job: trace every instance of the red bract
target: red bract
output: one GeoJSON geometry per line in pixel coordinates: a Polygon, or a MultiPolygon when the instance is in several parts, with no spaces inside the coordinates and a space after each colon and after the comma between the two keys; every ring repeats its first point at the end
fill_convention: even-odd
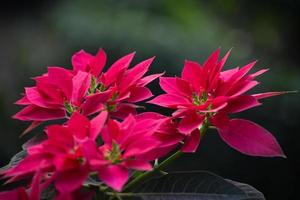
{"type": "MultiPolygon", "coordinates": [[[[95,141],[105,122],[106,121],[107,113],[103,112],[90,121],[85,117],[76,112],[71,117],[67,124],[63,126],[59,125],[52,125],[47,127],[46,131],[48,139],[37,145],[32,146],[27,149],[28,154],[26,158],[20,162],[17,166],[10,169],[4,172],[6,178],[13,177],[10,181],[14,181],[28,177],[30,177],[34,174],[41,173],[42,177],[40,183],[49,182],[53,182],[59,194],[57,198],[60,199],[72,196],[72,193],[77,191],[82,185],[87,178],[90,172],[90,168],[88,160],[97,152],[97,147],[95,141]]],[[[45,189],[45,186],[41,188],[45,189]]]]}
{"type": "Polygon", "coordinates": [[[15,189],[11,191],[1,192],[0,195],[0,200],[39,200],[40,198],[40,172],[38,171],[34,176],[32,180],[32,182],[29,189],[26,191],[24,187],[20,187],[15,189]]]}
{"type": "Polygon", "coordinates": [[[35,87],[25,88],[25,95],[23,98],[16,102],[19,105],[25,105],[26,107],[15,115],[14,118],[25,121],[44,121],[56,119],[65,118],[68,112],[70,114],[75,111],[80,109],[82,103],[90,86],[91,79],[91,75],[85,72],[81,71],[75,73],[69,70],[64,69],[59,67],[48,67],[48,73],[33,79],[37,82],[35,87]]]}
{"type": "Polygon", "coordinates": [[[144,171],[153,169],[152,168],[150,161],[158,157],[154,157],[148,158],[147,154],[160,146],[161,142],[160,140],[153,136],[159,129],[164,120],[160,119],[148,119],[141,120],[137,119],[130,114],[122,123],[115,120],[109,120],[101,133],[104,144],[100,146],[98,155],[95,159],[91,160],[91,164],[94,170],[98,171],[99,178],[109,186],[118,191],[121,191],[123,186],[127,181],[129,177],[128,170],[131,169],[144,171]]]}
{"type": "Polygon", "coordinates": [[[152,92],[145,86],[162,74],[154,74],[149,76],[143,77],[147,71],[154,58],[151,58],[140,63],[131,69],[128,68],[134,56],[134,52],[119,59],[105,72],[102,71],[106,61],[106,54],[101,48],[95,56],[94,56],[82,50],[73,55],[72,60],[73,70],[69,70],[59,67],[49,67],[47,73],[41,76],[34,78],[37,86],[25,88],[25,94],[23,98],[16,102],[15,104],[27,106],[13,117],[23,121],[34,121],[27,131],[29,131],[35,127],[41,122],[51,120],[64,118],[76,111],[81,113],[87,116],[105,110],[109,111],[111,115],[120,118],[124,118],[130,113],[135,114],[136,107],[135,103],[146,99],[152,97],[152,92]]]}
{"type": "Polygon", "coordinates": [[[215,125],[218,129],[222,139],[232,147],[241,152],[249,155],[264,156],[284,156],[282,151],[275,138],[264,129],[252,122],[237,119],[231,120],[225,120],[228,114],[235,113],[257,106],[261,104],[258,99],[281,94],[281,92],[277,92],[251,95],[244,94],[259,83],[253,79],[268,70],[264,69],[252,74],[248,74],[256,62],[250,63],[241,68],[235,68],[230,70],[222,71],[221,70],[230,53],[229,51],[220,61],[218,48],[207,60],[203,65],[190,61],[186,61],[180,78],[174,77],[160,77],[160,87],[168,94],[162,94],[150,101],[150,103],[174,109],[178,109],[172,115],[181,119],[178,130],[193,139],[186,140],[191,144],[191,148],[183,149],[186,151],[194,151],[200,142],[193,142],[193,140],[200,141],[199,131],[198,129],[205,124],[210,124],[215,125]]]}
{"type": "Polygon", "coordinates": [[[184,138],[184,135],[180,133],[177,129],[178,123],[174,121],[171,117],[167,117],[155,112],[145,112],[135,116],[135,118],[139,123],[144,124],[152,124],[152,121],[157,121],[157,120],[161,121],[160,125],[153,135],[157,140],[161,142],[161,143],[158,147],[143,155],[143,158],[146,158],[150,160],[153,160],[164,156],[174,149],[184,138]]]}
{"type": "Polygon", "coordinates": [[[186,61],[180,78],[176,77],[160,77],[160,86],[166,93],[154,98],[151,103],[176,110],[170,118],[154,112],[145,112],[137,115],[135,103],[153,97],[146,85],[163,74],[155,74],[144,77],[154,58],[147,59],[129,69],[134,53],[129,54],[121,58],[111,65],[107,71],[103,71],[107,58],[106,54],[101,48],[95,56],[82,50],[73,55],[72,60],[73,69],[69,70],[58,67],[49,67],[46,74],[34,78],[37,86],[25,88],[25,95],[16,104],[27,106],[15,115],[14,118],[34,122],[25,132],[32,130],[42,122],[56,119],[67,118],[63,125],[51,125],[46,127],[45,131],[47,138],[40,142],[32,140],[25,145],[27,156],[20,161],[10,163],[10,168],[5,168],[0,171],[0,175],[7,179],[7,183],[24,180],[24,186],[8,192],[0,192],[0,199],[7,199],[38,200],[45,189],[54,188],[55,200],[92,199],[93,193],[88,190],[87,194],[82,186],[90,185],[89,180],[94,180],[101,193],[105,195],[116,194],[112,189],[118,192],[122,190],[127,181],[131,180],[126,190],[143,180],[154,172],[145,172],[138,176],[129,176],[131,172],[152,170],[152,160],[156,162],[159,170],[185,152],[196,152],[202,136],[210,126],[214,125],[223,140],[233,148],[245,154],[255,156],[284,156],[282,150],[274,137],[268,131],[251,121],[240,119],[230,119],[229,115],[260,105],[260,99],[282,94],[285,92],[270,92],[258,94],[245,94],[259,83],[253,79],[267,71],[266,69],[248,74],[256,62],[250,63],[243,67],[222,71],[222,67],[229,56],[229,52],[219,61],[219,49],[213,53],[203,65],[190,61],[186,61]],[[162,162],[158,160],[183,143],[182,148],[162,162]],[[110,187],[101,187],[105,184],[110,187]]]}
{"type": "MultiPolygon", "coordinates": [[[[83,106],[83,114],[88,115],[92,114],[104,109],[109,111],[111,115],[123,119],[129,114],[135,114],[136,106],[134,103],[147,99],[153,96],[150,90],[145,86],[163,74],[155,74],[143,77],[148,70],[154,59],[153,57],[140,63],[128,70],[128,68],[133,58],[135,53],[131,53],[123,57],[114,63],[106,72],[98,73],[93,73],[92,81],[89,93],[83,106]]],[[[73,66],[88,66],[86,67],[80,67],[88,72],[93,68],[88,63],[102,63],[101,67],[105,61],[101,62],[95,62],[96,59],[105,58],[103,50],[100,49],[97,55],[94,57],[83,51],[81,51],[73,56],[72,60],[73,66]]],[[[103,69],[98,67],[95,71],[99,72],[103,69]]]]}

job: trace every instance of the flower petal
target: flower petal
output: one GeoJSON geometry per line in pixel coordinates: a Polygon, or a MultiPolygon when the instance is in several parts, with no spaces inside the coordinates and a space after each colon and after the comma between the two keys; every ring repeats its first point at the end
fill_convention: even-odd
{"type": "Polygon", "coordinates": [[[119,119],[123,119],[127,117],[130,114],[134,115],[138,112],[136,110],[137,106],[135,104],[125,103],[121,103],[117,104],[117,107],[115,112],[110,112],[111,115],[119,119]]]}
{"type": "Polygon", "coordinates": [[[200,130],[198,129],[194,129],[191,133],[191,134],[187,136],[184,142],[184,144],[181,150],[183,151],[181,152],[190,153],[194,153],[197,149],[200,143],[201,133],[200,135],[200,130]]]}
{"type": "Polygon", "coordinates": [[[148,162],[140,160],[129,160],[124,163],[127,168],[137,170],[144,171],[148,171],[152,169],[152,165],[148,162]]]}
{"type": "Polygon", "coordinates": [[[90,132],[90,138],[94,140],[97,138],[105,123],[107,119],[108,113],[106,111],[102,111],[102,112],[91,120],[90,125],[91,123],[90,132]]]}
{"type": "Polygon", "coordinates": [[[89,136],[90,122],[86,117],[78,113],[79,112],[74,112],[68,122],[67,121],[69,130],[71,130],[76,138],[81,139],[83,139],[89,136]]]}
{"type": "Polygon", "coordinates": [[[205,119],[205,115],[200,115],[195,112],[190,112],[186,115],[185,115],[183,119],[182,118],[178,126],[178,130],[182,133],[186,135],[190,134],[193,130],[198,129],[201,124],[202,124],[204,119],[205,119]]]}
{"type": "Polygon", "coordinates": [[[153,95],[149,88],[143,87],[135,87],[130,90],[130,97],[126,100],[129,102],[137,102],[145,100],[151,98],[153,95]]]}
{"type": "Polygon", "coordinates": [[[72,57],[72,65],[74,70],[77,71],[86,71],[87,69],[87,67],[92,59],[95,57],[93,56],[92,55],[88,53],[83,50],[78,51],[80,52],[75,53],[72,57]]]}
{"type": "Polygon", "coordinates": [[[131,53],[121,58],[114,63],[108,70],[105,74],[104,77],[105,77],[104,84],[105,86],[109,86],[111,83],[115,82],[128,67],[132,60],[135,54],[136,53],[131,53]]]}
{"type": "Polygon", "coordinates": [[[29,105],[13,116],[14,119],[18,119],[24,121],[45,121],[49,120],[60,119],[65,118],[65,111],[62,109],[49,109],[43,108],[33,105],[29,105]]]}
{"type": "Polygon", "coordinates": [[[227,112],[231,113],[235,113],[243,111],[257,106],[261,105],[261,103],[259,103],[255,97],[247,95],[248,96],[239,96],[230,101],[225,109],[227,112]]]}
{"type": "Polygon", "coordinates": [[[184,67],[182,71],[181,78],[191,83],[195,91],[199,92],[202,89],[206,88],[206,77],[202,68],[201,69],[201,65],[195,62],[191,61],[185,61],[184,67]]]}
{"type": "Polygon", "coordinates": [[[219,129],[219,133],[222,139],[230,146],[240,152],[249,155],[253,156],[274,157],[285,157],[285,156],[278,143],[272,134],[260,126],[251,121],[240,119],[233,119],[228,121],[228,124],[224,125],[223,123],[223,127],[216,127],[219,129]]]}
{"type": "Polygon", "coordinates": [[[124,77],[122,79],[120,83],[120,92],[124,92],[125,91],[131,86],[137,83],[138,80],[141,79],[144,74],[148,71],[149,67],[153,61],[154,60],[154,56],[153,58],[148,59],[138,64],[134,67],[132,69],[128,70],[124,77]]]}
{"type": "Polygon", "coordinates": [[[79,71],[74,77],[72,81],[73,83],[73,90],[72,92],[71,103],[75,105],[80,105],[84,97],[87,93],[90,86],[91,80],[91,75],[88,73],[81,71],[79,71]]]}
{"type": "Polygon", "coordinates": [[[92,74],[96,77],[98,77],[101,72],[102,71],[104,66],[105,66],[107,57],[106,54],[102,48],[100,48],[97,53],[95,57],[91,60],[90,64],[91,72],[90,70],[91,74],[92,74]]]}
{"type": "Polygon", "coordinates": [[[181,96],[170,94],[162,94],[151,100],[146,103],[149,103],[165,107],[172,108],[176,108],[178,106],[188,106],[192,104],[189,100],[181,96]]]}
{"type": "Polygon", "coordinates": [[[71,99],[72,91],[72,81],[73,75],[70,71],[60,67],[48,67],[48,74],[49,82],[51,83],[57,87],[62,90],[65,95],[65,97],[69,100],[71,99]]]}
{"type": "Polygon", "coordinates": [[[150,75],[146,76],[139,80],[138,85],[141,86],[145,86],[157,78],[162,76],[163,74],[164,76],[164,71],[163,73],[155,74],[150,75]]]}
{"type": "Polygon", "coordinates": [[[129,176],[128,173],[128,172],[124,167],[116,165],[107,165],[109,166],[105,166],[99,169],[98,174],[101,180],[109,186],[115,190],[120,192],[127,181],[129,176]]]}
{"type": "Polygon", "coordinates": [[[274,91],[276,92],[270,92],[255,94],[251,96],[255,97],[257,99],[261,99],[270,97],[275,96],[281,95],[292,92],[294,91],[278,91],[280,92],[274,91]]]}
{"type": "Polygon", "coordinates": [[[179,78],[173,77],[161,77],[160,80],[160,86],[166,93],[170,94],[186,96],[186,97],[191,98],[192,94],[192,90],[190,84],[185,80],[179,78]]]}
{"type": "Polygon", "coordinates": [[[68,193],[72,192],[81,187],[81,186],[86,179],[88,175],[88,171],[84,169],[73,169],[75,170],[70,170],[59,172],[57,172],[55,182],[55,186],[57,190],[61,193],[68,193]]]}
{"type": "Polygon", "coordinates": [[[100,110],[104,108],[104,105],[108,100],[111,96],[111,92],[112,91],[108,90],[104,92],[100,92],[95,94],[89,95],[85,98],[85,102],[81,105],[82,113],[87,116],[88,115],[90,115],[100,111],[100,110]]]}

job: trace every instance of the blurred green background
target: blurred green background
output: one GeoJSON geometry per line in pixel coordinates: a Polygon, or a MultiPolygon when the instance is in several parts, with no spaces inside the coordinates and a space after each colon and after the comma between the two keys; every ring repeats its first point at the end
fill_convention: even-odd
{"type": "MultiPolygon", "coordinates": [[[[70,67],[70,59],[73,53],[81,49],[95,53],[100,46],[106,49],[110,64],[119,57],[133,51],[137,52],[134,63],[150,57],[156,56],[151,72],[159,72],[166,71],[166,75],[179,75],[185,59],[195,60],[202,63],[211,52],[220,46],[223,55],[229,49],[233,47],[232,55],[226,65],[227,68],[244,65],[253,60],[259,60],[255,69],[270,68],[269,72],[258,79],[263,83],[254,90],[258,91],[287,90],[300,90],[299,31],[300,18],[299,13],[300,4],[297,0],[213,0],[209,1],[191,0],[132,0],[128,1],[106,0],[53,0],[17,1],[1,2],[0,13],[0,133],[0,156],[1,166],[7,163],[10,157],[20,150],[20,145],[33,135],[18,139],[20,134],[28,124],[12,120],[11,116],[21,108],[12,104],[20,97],[24,86],[30,86],[34,84],[30,77],[36,76],[46,71],[46,66],[56,65],[70,67]]],[[[300,113],[299,94],[291,94],[263,101],[265,105],[237,115],[256,122],[272,132],[278,140],[288,157],[287,159],[272,158],[254,158],[242,155],[231,149],[212,131],[203,141],[197,154],[189,155],[173,164],[169,170],[209,170],[227,178],[251,184],[263,192],[269,200],[300,199],[297,190],[299,186],[297,178],[299,167],[300,140],[299,125],[300,113]]],[[[157,81],[151,86],[155,94],[160,93],[157,81]]],[[[149,108],[165,112],[167,110],[152,106],[149,108]]]]}

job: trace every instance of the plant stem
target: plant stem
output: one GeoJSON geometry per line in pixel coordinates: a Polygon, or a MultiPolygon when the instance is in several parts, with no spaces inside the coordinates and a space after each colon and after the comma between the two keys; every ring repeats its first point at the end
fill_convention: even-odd
{"type": "MultiPolygon", "coordinates": [[[[180,149],[173,154],[167,158],[162,162],[160,164],[153,168],[153,170],[145,172],[142,174],[141,174],[128,183],[125,187],[123,191],[125,192],[129,191],[137,185],[147,179],[153,175],[158,171],[163,169],[164,168],[172,162],[180,157],[184,154],[180,149]]],[[[203,137],[209,127],[209,124],[206,122],[201,126],[200,131],[201,137],[203,137]]]]}
{"type": "Polygon", "coordinates": [[[125,192],[131,189],[135,186],[141,182],[142,182],[153,175],[158,171],[162,169],[168,165],[170,163],[178,158],[182,155],[184,153],[179,150],[173,154],[162,162],[156,167],[153,170],[149,171],[146,172],[138,176],[130,182],[125,186],[124,191],[125,192]]]}

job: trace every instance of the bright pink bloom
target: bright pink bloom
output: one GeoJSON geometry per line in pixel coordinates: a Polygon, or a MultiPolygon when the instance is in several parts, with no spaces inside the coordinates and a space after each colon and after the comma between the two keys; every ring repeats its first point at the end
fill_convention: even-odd
{"type": "Polygon", "coordinates": [[[81,71],[75,74],[74,72],[58,67],[48,67],[48,73],[33,79],[37,82],[35,87],[25,88],[25,95],[23,98],[16,102],[16,104],[21,105],[25,105],[26,107],[15,115],[14,118],[25,121],[44,121],[63,118],[67,117],[67,113],[72,114],[73,111],[79,110],[82,103],[90,86],[91,79],[91,75],[85,72],[81,71]]]}
{"type": "Polygon", "coordinates": [[[31,183],[30,188],[26,191],[24,187],[20,187],[11,191],[1,192],[0,195],[0,200],[39,200],[40,198],[40,181],[41,175],[39,171],[37,171],[37,172],[34,176],[31,183]]]}
{"type": "Polygon", "coordinates": [[[25,189],[23,187],[19,187],[19,188],[9,191],[1,192],[0,195],[0,200],[9,200],[7,199],[12,200],[31,200],[25,189]]]}
{"type": "Polygon", "coordinates": [[[105,72],[100,73],[102,70],[106,60],[106,56],[103,50],[101,48],[95,57],[87,53],[82,50],[73,56],[72,61],[74,68],[86,71],[87,72],[93,71],[98,73],[93,73],[92,83],[90,89],[90,94],[87,96],[82,108],[85,115],[92,114],[104,109],[109,111],[111,115],[123,119],[129,114],[136,114],[136,106],[134,103],[145,100],[153,96],[150,90],[145,86],[163,74],[155,74],[143,77],[148,70],[154,58],[151,58],[140,63],[129,69],[128,68],[135,54],[133,53],[126,55],[118,60],[105,72]],[[87,64],[89,63],[98,63],[98,67],[93,67],[93,64],[87,64]]]}
{"type": "Polygon", "coordinates": [[[101,134],[104,144],[99,147],[99,152],[97,157],[91,161],[90,165],[97,171],[100,179],[109,186],[118,191],[121,191],[129,176],[128,170],[131,169],[144,171],[153,169],[152,168],[150,161],[156,158],[150,158],[146,155],[151,152],[159,146],[161,142],[157,138],[152,135],[156,132],[164,121],[161,119],[140,120],[130,115],[122,122],[110,119],[102,131],[101,134]]]}
{"type": "MultiPolygon", "coordinates": [[[[93,157],[97,152],[97,146],[95,142],[107,118],[107,112],[103,112],[101,113],[90,121],[86,117],[76,112],[74,112],[67,124],[63,126],[59,125],[52,125],[47,127],[46,132],[48,138],[39,144],[27,148],[28,155],[16,166],[4,172],[5,176],[12,179],[9,181],[14,181],[28,177],[41,172],[43,177],[43,182],[53,182],[58,192],[57,200],[69,197],[80,188],[91,172],[89,163],[89,159],[93,157]]],[[[41,188],[45,189],[45,186],[41,188]]]]}
{"type": "Polygon", "coordinates": [[[250,63],[241,68],[236,68],[224,71],[221,71],[224,64],[228,57],[230,52],[227,53],[223,59],[219,60],[219,48],[207,60],[202,66],[196,62],[186,61],[180,78],[174,77],[160,77],[160,87],[168,94],[162,94],[150,101],[150,103],[177,110],[172,115],[181,119],[178,128],[178,130],[192,139],[186,139],[191,148],[184,148],[183,151],[194,151],[200,141],[199,128],[205,123],[210,123],[216,126],[224,141],[234,148],[242,152],[250,155],[265,156],[284,156],[280,147],[273,136],[259,126],[251,122],[244,120],[224,120],[224,116],[233,113],[240,112],[253,107],[261,105],[259,99],[281,94],[281,92],[275,92],[250,95],[244,94],[259,83],[253,79],[267,71],[266,69],[261,70],[251,74],[247,73],[254,67],[255,62],[250,63]],[[253,130],[254,134],[248,134],[253,130]],[[223,123],[216,123],[221,120],[223,123]],[[236,135],[238,130],[240,135],[236,135]]]}
{"type": "Polygon", "coordinates": [[[146,158],[150,160],[153,160],[164,156],[177,147],[179,143],[186,137],[177,130],[178,123],[174,121],[171,117],[167,117],[155,112],[145,112],[135,116],[135,120],[136,119],[138,123],[145,124],[152,124],[151,121],[155,121],[159,120],[161,121],[160,125],[153,135],[157,140],[161,142],[159,146],[154,149],[143,155],[143,158],[146,158]]]}
{"type": "Polygon", "coordinates": [[[25,96],[15,103],[26,107],[16,114],[13,118],[25,121],[33,121],[32,125],[24,132],[27,132],[34,128],[44,121],[64,118],[76,111],[81,113],[87,116],[105,110],[109,111],[111,115],[120,118],[125,118],[129,113],[136,114],[136,107],[135,103],[149,98],[153,95],[146,85],[163,74],[154,74],[149,76],[143,77],[147,71],[154,58],[151,58],[140,63],[131,69],[128,68],[134,56],[134,52],[121,58],[111,65],[107,71],[103,73],[103,69],[106,63],[106,54],[101,48],[95,56],[94,56],[82,50],[73,55],[72,60],[73,70],[69,70],[59,67],[49,67],[47,73],[41,76],[33,78],[36,82],[36,86],[25,88],[25,96]]]}

